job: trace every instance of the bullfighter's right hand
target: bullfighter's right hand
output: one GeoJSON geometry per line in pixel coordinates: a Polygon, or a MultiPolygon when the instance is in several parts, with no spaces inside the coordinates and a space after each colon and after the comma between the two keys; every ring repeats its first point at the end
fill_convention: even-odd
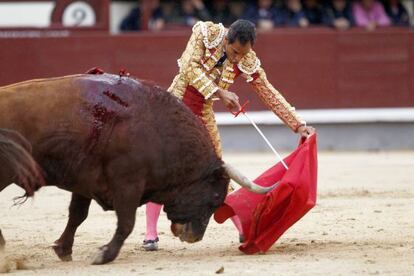
{"type": "Polygon", "coordinates": [[[218,96],[226,107],[231,110],[235,108],[237,108],[237,110],[240,110],[241,108],[239,101],[239,97],[233,92],[227,91],[229,90],[220,89],[216,92],[218,96]]]}

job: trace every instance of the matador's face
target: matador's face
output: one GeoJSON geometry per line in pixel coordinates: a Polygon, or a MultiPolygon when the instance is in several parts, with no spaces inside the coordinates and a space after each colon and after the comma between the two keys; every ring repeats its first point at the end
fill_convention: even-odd
{"type": "Polygon", "coordinates": [[[231,63],[236,64],[250,51],[252,47],[250,42],[247,42],[245,45],[241,44],[239,40],[237,40],[234,42],[230,44],[227,38],[225,38],[225,49],[227,56],[228,59],[231,63]]]}

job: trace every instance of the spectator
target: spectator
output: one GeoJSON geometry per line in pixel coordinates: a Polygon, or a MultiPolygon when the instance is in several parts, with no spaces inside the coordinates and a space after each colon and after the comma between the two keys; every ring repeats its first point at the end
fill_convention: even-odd
{"type": "Polygon", "coordinates": [[[326,7],[323,16],[323,22],[325,25],[333,27],[340,30],[344,30],[349,28],[354,24],[354,20],[350,3],[346,0],[333,0],[331,4],[326,7]]]}
{"type": "Polygon", "coordinates": [[[155,1],[153,0],[154,10],[153,10],[151,18],[149,19],[148,26],[149,30],[156,31],[162,30],[164,28],[165,24],[164,14],[162,9],[160,6],[159,0],[155,1]]]}
{"type": "MultiPolygon", "coordinates": [[[[120,28],[121,31],[137,31],[141,30],[141,12],[139,6],[133,8],[127,16],[121,21],[120,28]]],[[[151,30],[160,30],[164,27],[164,23],[163,14],[161,9],[159,6],[159,1],[155,1],[157,2],[154,2],[155,6],[155,8],[153,11],[148,23],[148,28],[151,30]]]]}
{"type": "Polygon", "coordinates": [[[213,23],[221,23],[226,26],[230,25],[232,22],[229,17],[230,17],[230,13],[229,6],[227,0],[212,0],[209,6],[208,7],[211,13],[213,23]]]}
{"type": "Polygon", "coordinates": [[[401,2],[402,1],[396,0],[386,0],[384,4],[385,10],[391,21],[393,25],[400,26],[409,26],[409,15],[407,11],[401,2]]]}
{"type": "Polygon", "coordinates": [[[181,3],[181,9],[180,18],[178,21],[178,23],[188,26],[193,26],[196,22],[200,20],[205,21],[211,20],[211,16],[209,12],[206,8],[202,0],[182,0],[181,3]]]}
{"type": "Polygon", "coordinates": [[[354,2],[353,11],[356,25],[358,26],[367,28],[367,30],[374,30],[378,26],[382,27],[383,26],[388,26],[391,24],[390,20],[386,14],[383,7],[381,3],[376,0],[361,0],[355,3],[354,2]]]}
{"type": "Polygon", "coordinates": [[[252,22],[256,25],[258,29],[268,30],[273,28],[275,24],[276,16],[277,11],[273,4],[272,0],[257,0],[257,3],[249,6],[244,14],[243,18],[248,20],[252,22]]]}
{"type": "Polygon", "coordinates": [[[318,0],[304,0],[304,5],[303,9],[306,17],[308,20],[310,24],[316,25],[320,25],[322,22],[323,9],[318,0]]]}
{"type": "Polygon", "coordinates": [[[229,21],[232,23],[237,20],[243,17],[243,16],[245,9],[245,1],[241,0],[231,0],[228,5],[230,14],[229,17],[229,21]]]}
{"type": "Polygon", "coordinates": [[[307,27],[309,26],[309,22],[305,15],[302,5],[300,0],[285,0],[284,5],[280,8],[278,9],[276,17],[276,24],[282,26],[292,26],[307,27]]]}
{"type": "Polygon", "coordinates": [[[139,7],[134,7],[126,17],[121,21],[120,28],[121,31],[136,31],[141,30],[141,18],[140,14],[141,14],[139,7]]]}

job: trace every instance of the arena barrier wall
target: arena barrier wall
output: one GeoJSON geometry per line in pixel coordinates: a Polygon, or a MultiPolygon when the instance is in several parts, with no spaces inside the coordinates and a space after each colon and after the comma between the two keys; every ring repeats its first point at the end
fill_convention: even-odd
{"type": "MultiPolygon", "coordinates": [[[[411,29],[387,28],[371,32],[359,29],[340,32],[325,28],[317,28],[308,30],[284,29],[259,34],[255,50],[260,58],[270,80],[297,109],[395,107],[414,107],[414,35],[411,29]]],[[[167,88],[178,69],[176,61],[183,50],[191,30],[184,30],[156,33],[144,32],[119,35],[114,36],[96,33],[73,34],[63,31],[48,32],[32,31],[25,34],[18,31],[0,32],[0,86],[29,79],[50,77],[69,74],[81,73],[92,67],[97,66],[108,72],[116,73],[123,67],[133,75],[143,79],[151,80],[167,88]]],[[[250,110],[263,110],[264,106],[241,77],[231,89],[241,95],[241,102],[247,99],[251,101],[250,110]]],[[[218,111],[224,111],[222,104],[216,104],[218,111]]]]}

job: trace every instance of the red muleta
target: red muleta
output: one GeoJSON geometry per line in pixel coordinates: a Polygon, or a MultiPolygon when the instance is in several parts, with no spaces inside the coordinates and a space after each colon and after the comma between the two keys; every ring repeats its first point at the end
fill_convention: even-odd
{"type": "Polygon", "coordinates": [[[218,223],[222,223],[227,219],[235,214],[239,217],[242,224],[245,237],[245,242],[238,248],[246,254],[253,254],[259,252],[265,252],[278,240],[281,235],[308,212],[316,203],[317,191],[317,146],[316,133],[306,139],[302,139],[297,149],[284,159],[289,168],[287,171],[280,162],[272,167],[253,181],[257,184],[266,187],[270,186],[279,181],[279,185],[272,191],[264,195],[256,194],[249,191],[244,188],[238,190],[228,195],[223,205],[215,213],[214,218],[218,223]]]}

